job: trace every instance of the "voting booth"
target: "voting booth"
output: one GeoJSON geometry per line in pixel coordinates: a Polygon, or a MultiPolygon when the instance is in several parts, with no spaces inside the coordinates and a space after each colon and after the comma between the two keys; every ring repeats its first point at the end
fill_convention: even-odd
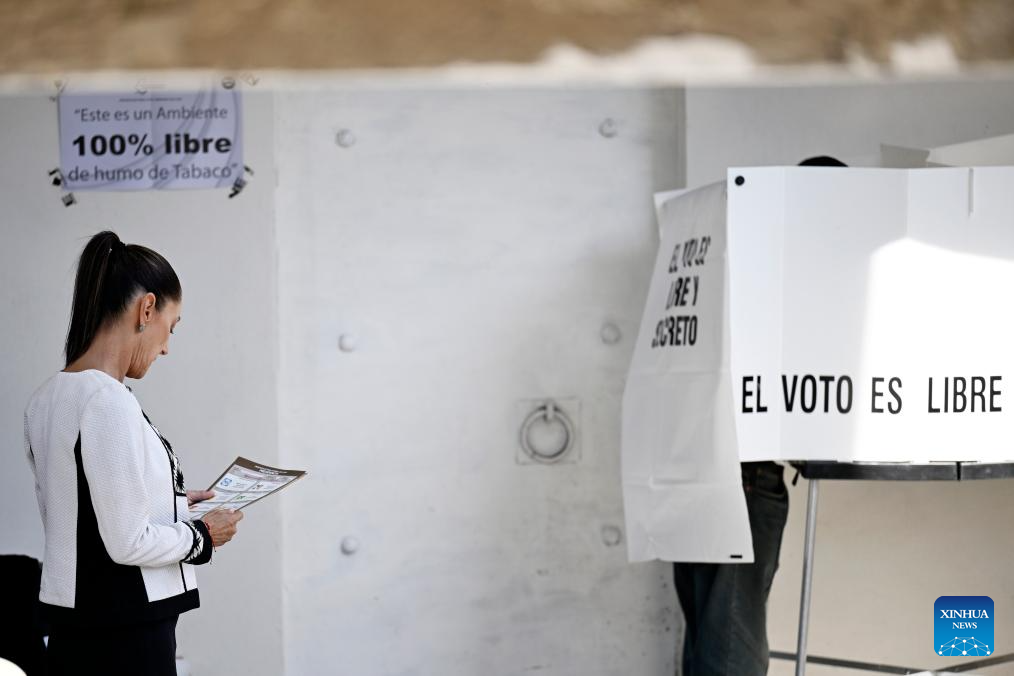
{"type": "Polygon", "coordinates": [[[1014,283],[1014,168],[999,166],[906,169],[814,167],[732,168],[725,182],[658,198],[660,246],[623,400],[623,480],[630,560],[752,562],[752,547],[739,470],[742,460],[826,460],[844,462],[1003,462],[1014,458],[1014,318],[1006,308],[1005,293],[1014,283]]]}

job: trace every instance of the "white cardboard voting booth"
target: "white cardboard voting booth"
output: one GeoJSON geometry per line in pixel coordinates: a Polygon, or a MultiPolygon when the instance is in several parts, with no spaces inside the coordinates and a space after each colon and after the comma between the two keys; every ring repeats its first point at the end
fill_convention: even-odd
{"type": "Polygon", "coordinates": [[[931,148],[916,148],[887,144],[881,146],[881,166],[902,168],[947,167],[1014,166],[1014,134],[1010,134],[931,148]]]}
{"type": "Polygon", "coordinates": [[[738,467],[740,460],[822,460],[883,462],[1004,461],[1014,458],[1014,319],[1004,296],[1014,283],[1014,168],[849,169],[828,167],[731,168],[727,182],[673,195],[659,206],[661,243],[624,397],[623,430],[623,478],[630,560],[751,562],[752,550],[738,467]]]}

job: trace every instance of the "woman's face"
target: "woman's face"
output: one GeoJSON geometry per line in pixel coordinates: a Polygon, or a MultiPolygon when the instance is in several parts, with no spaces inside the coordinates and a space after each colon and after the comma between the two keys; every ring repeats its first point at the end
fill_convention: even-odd
{"type": "Polygon", "coordinates": [[[166,301],[160,311],[153,308],[142,319],[145,329],[138,333],[138,342],[126,376],[135,379],[142,378],[158,357],[169,353],[169,339],[176,325],[180,320],[182,302],[166,301]]]}

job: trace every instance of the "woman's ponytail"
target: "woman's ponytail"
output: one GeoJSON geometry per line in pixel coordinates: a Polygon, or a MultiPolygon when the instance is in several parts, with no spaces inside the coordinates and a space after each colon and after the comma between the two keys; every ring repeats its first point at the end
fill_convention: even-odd
{"type": "Polygon", "coordinates": [[[79,261],[75,282],[70,323],[65,347],[66,365],[70,365],[87,351],[99,330],[108,322],[118,317],[138,292],[153,292],[156,297],[156,310],[167,298],[179,302],[182,294],[178,277],[165,258],[148,248],[138,245],[125,245],[113,231],[103,231],[93,236],[85,246],[79,261]]]}

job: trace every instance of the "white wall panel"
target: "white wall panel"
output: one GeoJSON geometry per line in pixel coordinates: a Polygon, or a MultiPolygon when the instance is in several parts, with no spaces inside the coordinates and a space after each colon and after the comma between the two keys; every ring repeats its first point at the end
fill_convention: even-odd
{"type": "Polygon", "coordinates": [[[285,614],[288,674],[317,674],[324,664],[355,674],[597,674],[670,673],[679,621],[665,565],[628,566],[624,546],[605,544],[602,529],[622,526],[619,474],[619,403],[657,240],[652,211],[651,191],[681,185],[681,95],[678,91],[623,90],[529,91],[391,91],[298,93],[279,103],[279,200],[282,446],[285,464],[311,469],[311,477],[286,498],[285,614]],[[580,459],[555,466],[521,465],[515,460],[524,399],[565,398],[579,401],[580,459]],[[620,328],[622,340],[606,345],[599,334],[608,321],[620,328]],[[335,132],[349,128],[357,141],[348,149],[335,145],[335,132]],[[342,555],[339,544],[348,536],[361,544],[354,556],[342,555]],[[338,350],[343,333],[359,338],[355,352],[338,350]],[[617,134],[609,138],[598,131],[605,118],[615,119],[617,134]]]}

